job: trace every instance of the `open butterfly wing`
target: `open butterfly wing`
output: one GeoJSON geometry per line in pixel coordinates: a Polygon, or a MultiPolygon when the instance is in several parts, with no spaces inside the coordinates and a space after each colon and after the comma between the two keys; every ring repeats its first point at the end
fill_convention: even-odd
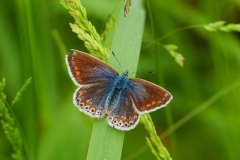
{"type": "Polygon", "coordinates": [[[172,98],[172,95],[167,91],[159,86],[145,80],[137,78],[133,78],[132,80],[131,78],[131,83],[129,89],[130,94],[134,102],[137,112],[141,114],[144,113],[146,113],[154,111],[165,106],[169,103],[172,98]]]}
{"type": "Polygon", "coordinates": [[[108,81],[110,81],[118,75],[118,73],[110,66],[104,62],[86,53],[80,51],[74,50],[72,55],[67,55],[66,57],[66,61],[68,68],[69,73],[72,79],[76,85],[84,85],[89,84],[100,83],[108,81]]]}
{"type": "Polygon", "coordinates": [[[105,111],[104,107],[106,98],[109,93],[109,86],[111,85],[118,74],[113,68],[104,62],[90,55],[80,51],[74,50],[72,55],[66,55],[66,61],[68,68],[69,73],[71,77],[74,82],[79,88],[75,92],[73,97],[73,101],[75,105],[79,110],[92,117],[97,118],[104,117],[105,111]]]}
{"type": "Polygon", "coordinates": [[[108,84],[106,83],[102,83],[100,84],[89,85],[83,86],[81,87],[76,90],[73,97],[73,101],[75,105],[76,106],[77,106],[79,110],[92,117],[97,118],[103,117],[105,114],[105,102],[109,93],[108,84]]]}
{"type": "Polygon", "coordinates": [[[113,127],[122,130],[128,130],[132,129],[138,124],[140,115],[138,114],[133,106],[133,101],[130,96],[127,90],[124,90],[121,96],[121,98],[117,107],[109,114],[108,119],[108,124],[113,127]]]}

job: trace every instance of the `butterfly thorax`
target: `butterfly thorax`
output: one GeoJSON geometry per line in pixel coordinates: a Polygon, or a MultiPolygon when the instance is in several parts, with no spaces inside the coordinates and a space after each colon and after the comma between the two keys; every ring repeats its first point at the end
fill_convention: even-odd
{"type": "Polygon", "coordinates": [[[127,87],[129,79],[128,81],[128,78],[124,75],[120,75],[122,76],[118,76],[115,81],[114,84],[115,85],[113,85],[116,90],[121,90],[127,87]]]}

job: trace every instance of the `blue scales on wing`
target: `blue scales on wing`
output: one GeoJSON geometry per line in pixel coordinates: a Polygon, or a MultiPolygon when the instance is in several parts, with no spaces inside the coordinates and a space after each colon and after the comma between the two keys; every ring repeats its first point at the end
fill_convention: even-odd
{"type": "Polygon", "coordinates": [[[105,112],[105,102],[110,91],[110,87],[113,83],[114,79],[119,75],[112,67],[101,61],[85,53],[78,51],[74,51],[73,55],[67,55],[66,60],[68,67],[69,72],[71,77],[74,82],[79,88],[75,92],[73,98],[74,103],[79,109],[81,111],[93,117],[98,118],[104,116],[105,112]]]}
{"type": "Polygon", "coordinates": [[[108,96],[106,100],[106,112],[109,114],[108,119],[108,124],[111,126],[121,130],[129,130],[135,127],[137,124],[139,120],[139,115],[134,109],[133,105],[134,105],[132,100],[128,91],[130,82],[127,77],[128,76],[122,75],[117,77],[114,81],[113,85],[111,85],[111,89],[108,96]]]}
{"type": "Polygon", "coordinates": [[[105,63],[85,53],[78,51],[74,51],[73,55],[67,55],[66,60],[68,67],[69,72],[71,77],[74,82],[79,88],[75,92],[73,97],[73,101],[75,105],[79,108],[79,110],[92,117],[97,118],[103,117],[106,114],[108,114],[108,123],[109,125],[122,130],[127,130],[131,129],[135,127],[139,120],[139,114],[135,110],[133,106],[133,101],[127,91],[128,86],[130,81],[128,79],[126,75],[119,75],[112,67],[105,63]]]}

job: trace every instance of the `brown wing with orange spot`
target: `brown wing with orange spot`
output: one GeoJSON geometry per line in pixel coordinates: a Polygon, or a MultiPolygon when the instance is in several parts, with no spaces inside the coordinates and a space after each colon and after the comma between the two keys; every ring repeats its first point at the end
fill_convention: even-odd
{"type": "Polygon", "coordinates": [[[66,61],[68,68],[69,73],[72,79],[76,85],[82,85],[87,84],[100,83],[110,81],[112,77],[113,78],[118,74],[111,66],[104,62],[86,53],[80,51],[74,50],[72,55],[67,55],[66,57],[66,61]]]}
{"type": "Polygon", "coordinates": [[[131,83],[132,82],[129,88],[129,91],[132,98],[134,102],[136,109],[139,113],[146,113],[151,112],[158,109],[163,107],[167,105],[170,101],[172,99],[172,95],[167,91],[161,87],[150,82],[146,81],[142,79],[136,78],[131,79],[131,83]]]}
{"type": "Polygon", "coordinates": [[[117,107],[109,114],[108,119],[108,124],[111,126],[120,130],[129,130],[135,128],[139,121],[139,115],[134,108],[132,99],[131,98],[125,90],[123,94],[122,93],[122,98],[119,103],[118,107],[117,107]]]}

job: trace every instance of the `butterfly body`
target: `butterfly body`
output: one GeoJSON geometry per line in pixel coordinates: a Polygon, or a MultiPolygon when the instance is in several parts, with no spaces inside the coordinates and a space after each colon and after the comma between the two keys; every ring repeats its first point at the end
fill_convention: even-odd
{"type": "Polygon", "coordinates": [[[129,83],[129,81],[125,75],[120,75],[122,76],[117,76],[112,85],[113,86],[110,86],[111,89],[106,100],[105,107],[106,105],[106,111],[107,113],[111,113],[115,108],[119,106],[119,104],[124,96],[126,95],[126,91],[128,87],[129,83]]]}
{"type": "Polygon", "coordinates": [[[66,55],[66,61],[68,68],[69,73],[71,77],[74,82],[79,88],[75,92],[73,98],[74,105],[79,108],[79,110],[92,117],[96,118],[100,118],[107,114],[108,116],[108,124],[111,126],[121,130],[128,130],[132,129],[137,125],[139,120],[140,114],[150,112],[160,108],[166,106],[172,98],[171,94],[159,86],[147,81],[140,79],[136,78],[128,79],[128,71],[120,75],[110,66],[102,61],[95,58],[83,52],[74,50],[72,55],[66,55]]]}

